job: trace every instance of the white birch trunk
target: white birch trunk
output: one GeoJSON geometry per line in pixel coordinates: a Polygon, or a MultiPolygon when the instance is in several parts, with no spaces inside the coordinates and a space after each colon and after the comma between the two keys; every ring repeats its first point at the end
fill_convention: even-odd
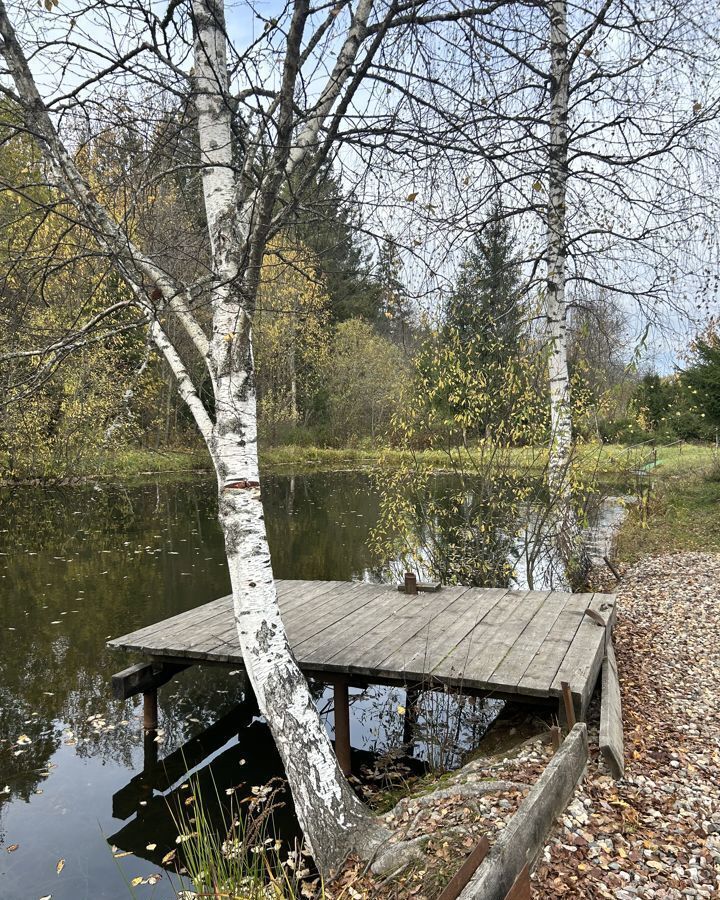
{"type": "MultiPolygon", "coordinates": [[[[387,835],[357,798],[343,776],[305,680],[294,659],[280,617],[259,491],[256,402],[251,326],[257,275],[251,264],[262,260],[264,228],[253,228],[258,209],[270,216],[279,178],[297,163],[317,137],[324,116],[333,105],[350,73],[372,6],[372,0],[360,1],[319,105],[290,152],[292,122],[286,121],[273,178],[265,193],[258,188],[242,206],[233,159],[223,0],[192,0],[196,31],[195,70],[199,141],[203,164],[203,189],[211,244],[213,332],[210,342],[195,319],[184,293],[132,243],[93,194],[58,135],[43,102],[3,4],[0,0],[0,48],[24,107],[29,132],[34,134],[55,176],[57,184],[76,205],[96,235],[108,247],[120,271],[148,318],[153,340],[173,371],[179,390],[207,444],[217,472],[219,487],[219,517],[225,537],[238,635],[250,681],[276,741],[292,791],[300,823],[319,868],[326,872],[340,864],[351,850],[367,857],[387,835]],[[211,419],[180,356],[157,318],[167,310],[174,314],[207,364],[215,396],[215,422],[211,419]],[[287,145],[289,163],[281,159],[287,145]],[[152,299],[156,293],[161,306],[156,308],[152,299]]],[[[292,66],[296,61],[308,0],[296,0],[294,24],[299,22],[293,46],[288,42],[289,69],[283,115],[292,109],[294,82],[292,66]]]]}
{"type": "Polygon", "coordinates": [[[565,565],[564,577],[571,581],[581,579],[587,570],[587,555],[573,501],[570,469],[573,439],[570,382],[568,365],[566,285],[567,231],[566,194],[569,174],[568,159],[568,118],[571,63],[568,52],[567,0],[551,0],[549,7],[550,19],[550,111],[548,205],[547,209],[546,304],[549,358],[548,363],[551,415],[551,429],[548,468],[549,499],[557,549],[565,565]]]}
{"type": "Polygon", "coordinates": [[[247,671],[260,708],[272,731],[291,789],[300,823],[318,866],[325,872],[339,865],[351,849],[367,853],[383,834],[343,776],[305,680],[294,659],[280,615],[261,501],[257,445],[256,395],[252,343],[252,289],[244,291],[243,253],[250,233],[250,211],[238,209],[239,198],[232,158],[230,106],[225,97],[227,75],[222,0],[193,0],[197,33],[195,63],[199,139],[203,164],[203,187],[212,253],[214,284],[212,295],[213,331],[209,352],[215,385],[215,420],[210,446],[219,481],[219,518],[224,532],[239,640],[247,671]]]}
{"type": "Polygon", "coordinates": [[[567,492],[566,473],[572,445],[572,426],[567,349],[567,312],[565,294],[566,266],[566,196],[568,173],[568,130],[569,74],[567,15],[567,0],[551,0],[549,8],[550,16],[550,50],[551,54],[550,87],[549,179],[548,179],[546,305],[549,354],[549,378],[551,413],[551,431],[549,465],[549,484],[552,500],[565,497],[567,492]]]}

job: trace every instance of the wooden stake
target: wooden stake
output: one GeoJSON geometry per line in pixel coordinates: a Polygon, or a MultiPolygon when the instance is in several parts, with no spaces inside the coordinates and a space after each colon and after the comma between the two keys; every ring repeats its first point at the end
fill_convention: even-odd
{"type": "Polygon", "coordinates": [[[156,730],[158,726],[158,694],[156,689],[143,693],[143,727],[146,732],[156,730]]]}
{"type": "Polygon", "coordinates": [[[603,559],[606,564],[618,582],[622,581],[622,577],[616,568],[611,561],[607,556],[603,556],[603,559]]]}
{"type": "Polygon", "coordinates": [[[570,686],[568,682],[561,682],[565,712],[568,726],[570,730],[576,723],[575,710],[570,686]]]}
{"type": "Polygon", "coordinates": [[[555,753],[559,750],[562,743],[562,735],[560,727],[557,725],[553,725],[550,729],[552,743],[555,753]]]}
{"type": "Polygon", "coordinates": [[[351,771],[351,753],[348,685],[346,681],[337,680],[334,684],[334,717],[335,739],[335,752],[341,769],[344,775],[349,775],[351,771]]]}

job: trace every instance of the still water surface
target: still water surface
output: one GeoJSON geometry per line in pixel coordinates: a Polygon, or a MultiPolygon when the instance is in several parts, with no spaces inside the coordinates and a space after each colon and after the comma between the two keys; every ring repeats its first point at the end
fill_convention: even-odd
{"type": "MultiPolygon", "coordinates": [[[[121,703],[110,698],[110,676],[138,659],[106,649],[106,640],[196,606],[229,592],[222,538],[217,524],[214,483],[199,477],[129,485],[105,483],[66,488],[18,488],[0,493],[2,517],[0,524],[0,900],[119,900],[134,896],[167,900],[176,896],[160,860],[174,847],[178,829],[168,809],[187,797],[186,772],[195,772],[205,798],[217,793],[225,804],[225,789],[244,783],[243,793],[283,773],[269,731],[243,695],[242,673],[223,667],[192,667],[160,690],[160,730],[157,742],[143,737],[139,697],[121,703]],[[133,877],[163,874],[157,884],[128,888],[133,877]]],[[[368,550],[368,536],[378,517],[378,497],[366,473],[324,473],[266,477],[263,496],[275,573],[279,578],[381,581],[384,572],[368,550]]],[[[423,696],[415,758],[456,765],[463,750],[473,747],[499,710],[496,701],[473,704],[429,692],[423,696]]],[[[351,730],[355,766],[375,767],[376,756],[403,743],[402,692],[377,687],[353,698],[351,730]]],[[[290,841],[298,831],[290,801],[276,816],[276,832],[290,841]]],[[[332,728],[329,692],[320,685],[314,686],[319,708],[332,728]]],[[[498,553],[507,553],[513,541],[498,533],[498,553]]],[[[522,547],[515,547],[514,557],[521,562],[522,547]]]]}
{"type": "MultiPolygon", "coordinates": [[[[259,785],[282,772],[267,728],[243,702],[241,675],[222,668],[193,667],[161,690],[160,741],[143,741],[139,700],[112,701],[109,688],[110,675],[137,660],[107,649],[105,640],[162,619],[229,592],[229,587],[211,480],[197,479],[126,486],[106,483],[64,488],[20,488],[3,492],[0,543],[0,898],[7,900],[130,898],[129,880],[163,871],[159,861],[175,844],[176,832],[164,793],[177,795],[187,767],[198,770],[206,794],[240,783],[259,785]],[[152,770],[153,756],[167,762],[152,770]]],[[[377,518],[377,499],[365,474],[324,473],[293,477],[276,476],[265,479],[264,502],[275,571],[279,578],[380,580],[380,571],[367,549],[368,532],[377,518]]],[[[352,738],[354,747],[381,751],[401,740],[402,724],[397,714],[398,698],[381,691],[353,707],[352,738]]],[[[135,888],[136,897],[174,898],[166,871],[158,885],[135,888]]],[[[295,823],[289,808],[277,824],[283,834],[291,837],[295,823]]],[[[328,696],[318,687],[318,705],[324,708],[328,696]]]]}

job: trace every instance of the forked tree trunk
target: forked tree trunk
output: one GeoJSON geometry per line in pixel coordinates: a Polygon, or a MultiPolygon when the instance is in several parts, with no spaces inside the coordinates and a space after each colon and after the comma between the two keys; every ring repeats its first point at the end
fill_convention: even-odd
{"type": "Polygon", "coordinates": [[[199,140],[203,164],[203,188],[212,252],[214,287],[212,294],[213,334],[209,350],[210,369],[214,377],[215,419],[210,446],[219,481],[219,518],[224,533],[238,635],[246,668],[261,711],[268,722],[283,762],[301,826],[319,867],[326,871],[337,866],[352,849],[368,854],[383,834],[343,776],[305,680],[294,659],[280,615],[262,507],[257,446],[256,387],[252,346],[253,280],[246,277],[247,261],[242,257],[252,229],[251,211],[238,209],[238,192],[232,157],[231,106],[226,99],[227,83],[222,3],[193,0],[197,34],[195,62],[199,140]]]}

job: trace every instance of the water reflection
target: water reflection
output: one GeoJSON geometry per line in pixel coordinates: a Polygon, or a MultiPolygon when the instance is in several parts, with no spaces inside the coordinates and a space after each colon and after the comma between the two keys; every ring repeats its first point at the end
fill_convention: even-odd
{"type": "MultiPolygon", "coordinates": [[[[266,726],[250,714],[240,673],[221,667],[192,667],[161,689],[159,742],[150,747],[143,740],[138,697],[122,703],[110,699],[110,675],[137,660],[106,648],[105,640],[176,614],[228,592],[229,588],[212,482],[195,479],[128,486],[103,484],[63,488],[26,488],[3,491],[0,544],[0,896],[12,900],[52,896],[54,900],[117,900],[130,896],[126,884],[132,877],[152,875],[176,835],[167,802],[182,790],[185,763],[198,771],[198,777],[219,785],[256,784],[279,772],[279,763],[266,726]],[[55,873],[58,859],[66,859],[62,874],[55,873]],[[109,847],[114,844],[122,855],[115,859],[109,847]]],[[[263,496],[276,576],[301,579],[380,580],[384,567],[368,550],[369,534],[378,517],[378,497],[363,473],[326,473],[266,479],[263,496]]],[[[374,766],[375,754],[392,751],[405,741],[405,721],[397,708],[407,704],[404,690],[373,689],[353,692],[351,732],[356,766],[374,766]]],[[[453,740],[444,747],[431,733],[441,695],[429,693],[421,696],[415,757],[437,762],[433,754],[444,753],[455,759],[480,736],[495,711],[489,706],[450,703],[444,713],[453,740]]],[[[152,890],[156,900],[175,896],[166,877],[152,890]]],[[[499,526],[495,556],[499,567],[509,547],[499,526]]],[[[280,827],[291,836],[295,827],[289,805],[280,827]]],[[[317,685],[319,707],[327,707],[328,693],[317,685]]]]}

